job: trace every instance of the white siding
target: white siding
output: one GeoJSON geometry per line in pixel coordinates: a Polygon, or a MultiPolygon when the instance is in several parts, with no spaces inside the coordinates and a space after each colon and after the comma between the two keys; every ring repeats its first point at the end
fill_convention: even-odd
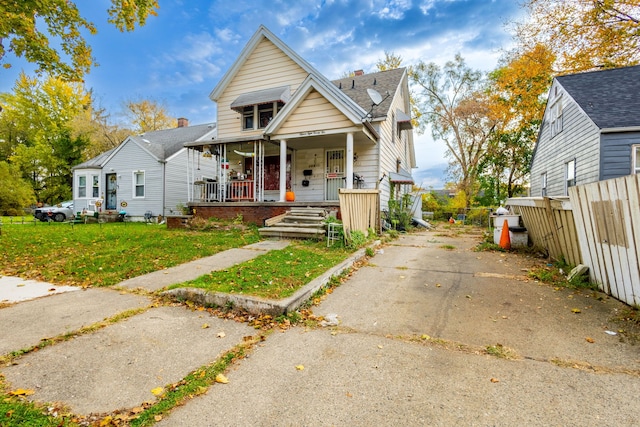
{"type": "Polygon", "coordinates": [[[565,195],[565,164],[575,158],[576,174],[576,185],[584,184],[597,181],[599,177],[599,149],[600,133],[597,127],[563,89],[555,80],[549,94],[555,94],[557,86],[558,96],[562,96],[563,108],[563,130],[551,138],[550,107],[555,100],[555,96],[550,96],[545,114],[530,173],[531,196],[541,196],[541,175],[546,172],[547,176],[547,196],[560,196],[565,195]]]}
{"type": "MultiPolygon", "coordinates": [[[[103,166],[103,174],[117,173],[117,210],[119,210],[121,202],[125,201],[127,205],[125,209],[128,214],[133,217],[143,217],[145,212],[149,210],[156,215],[162,211],[163,190],[163,172],[164,166],[134,142],[128,140],[115,152],[113,157],[103,166]],[[145,196],[141,198],[134,198],[134,171],[145,171],[145,196]]],[[[103,185],[102,191],[106,190],[103,185]]]]}
{"type": "Polygon", "coordinates": [[[194,180],[198,181],[204,178],[214,178],[217,176],[216,167],[216,157],[202,157],[201,152],[196,152],[195,160],[192,159],[195,170],[190,172],[188,169],[188,156],[192,156],[186,148],[181,150],[168,159],[165,166],[165,194],[163,215],[169,215],[178,213],[178,205],[186,206],[188,201],[189,191],[188,183],[190,178],[189,175],[193,172],[194,180]],[[199,162],[197,156],[200,156],[199,162]]]}
{"type": "MultiPolygon", "coordinates": [[[[315,91],[311,91],[303,101],[297,107],[279,129],[278,134],[291,134],[303,132],[322,131],[327,131],[354,127],[354,123],[328,101],[319,93],[315,91]]],[[[273,136],[277,139],[277,135],[273,136]]]]}

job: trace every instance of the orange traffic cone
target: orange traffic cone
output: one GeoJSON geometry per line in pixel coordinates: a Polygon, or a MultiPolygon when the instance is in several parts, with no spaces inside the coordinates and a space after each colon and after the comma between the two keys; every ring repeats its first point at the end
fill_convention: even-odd
{"type": "Polygon", "coordinates": [[[504,249],[506,250],[510,250],[511,249],[511,245],[509,231],[508,220],[506,219],[505,218],[501,234],[499,246],[504,249]]]}

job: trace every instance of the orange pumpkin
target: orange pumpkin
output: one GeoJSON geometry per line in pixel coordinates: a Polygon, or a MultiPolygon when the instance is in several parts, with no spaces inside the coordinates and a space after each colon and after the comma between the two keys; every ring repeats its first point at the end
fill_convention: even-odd
{"type": "Polygon", "coordinates": [[[295,201],[295,193],[292,191],[287,191],[285,194],[285,200],[289,202],[291,202],[295,201]]]}

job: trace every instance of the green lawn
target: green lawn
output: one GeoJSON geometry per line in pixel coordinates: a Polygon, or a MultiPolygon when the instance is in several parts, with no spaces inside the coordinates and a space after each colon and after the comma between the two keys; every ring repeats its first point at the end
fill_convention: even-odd
{"type": "Polygon", "coordinates": [[[165,225],[152,225],[141,223],[78,224],[30,222],[23,224],[10,224],[3,218],[0,239],[0,274],[43,280],[56,284],[90,286],[110,286],[132,277],[173,266],[235,247],[239,247],[259,241],[259,236],[256,228],[233,224],[220,224],[212,231],[196,231],[177,229],[167,230],[165,225]]]}

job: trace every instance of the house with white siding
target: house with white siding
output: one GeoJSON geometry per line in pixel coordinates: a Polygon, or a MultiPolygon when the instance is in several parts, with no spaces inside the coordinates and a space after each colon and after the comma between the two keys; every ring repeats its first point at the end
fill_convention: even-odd
{"type": "Polygon", "coordinates": [[[531,196],[567,196],[569,187],[633,174],[640,173],[640,66],[627,67],[561,76],[554,79],[549,93],[548,100],[532,161],[530,176],[531,196]]]}
{"type": "Polygon", "coordinates": [[[258,223],[287,206],[339,206],[339,189],[378,189],[380,193],[380,209],[386,209],[391,186],[395,186],[394,197],[400,197],[412,188],[411,170],[416,167],[411,119],[407,69],[402,68],[367,74],[359,70],[352,76],[333,81],[329,80],[264,26],[260,26],[242,50],[237,59],[211,92],[210,99],[217,104],[217,134],[214,140],[185,144],[189,149],[211,156],[218,172],[214,180],[204,180],[197,174],[192,176],[189,206],[200,215],[223,218],[243,213],[245,218],[258,223]]]}
{"type": "Polygon", "coordinates": [[[78,212],[86,211],[116,214],[124,210],[132,220],[143,220],[147,211],[155,217],[182,213],[180,208],[187,205],[190,181],[189,177],[196,173],[203,179],[212,178],[216,175],[215,165],[201,153],[186,149],[183,144],[214,140],[216,131],[215,123],[189,126],[187,119],[178,119],[178,128],[169,129],[128,136],[119,146],[73,168],[73,189],[74,209],[78,212]],[[190,171],[190,166],[197,170],[190,171]]]}

